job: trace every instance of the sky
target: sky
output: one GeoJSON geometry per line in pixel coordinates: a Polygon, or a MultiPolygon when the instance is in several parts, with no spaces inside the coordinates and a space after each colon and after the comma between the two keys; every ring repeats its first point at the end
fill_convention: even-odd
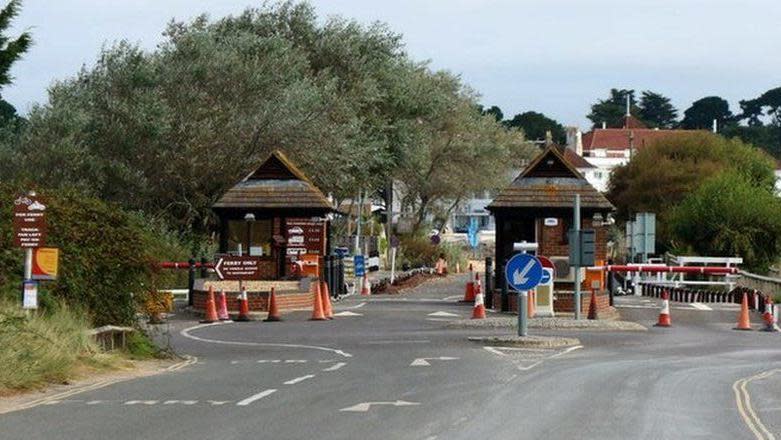
{"type": "MultiPolygon", "coordinates": [[[[586,116],[592,103],[607,96],[610,88],[626,88],[655,91],[670,97],[681,113],[696,99],[716,94],[729,100],[733,111],[739,111],[738,100],[754,97],[781,84],[781,0],[311,0],[322,19],[338,14],[367,24],[381,20],[403,36],[408,53],[416,60],[429,60],[433,69],[445,69],[460,75],[466,83],[481,94],[484,106],[498,105],[507,117],[529,110],[539,111],[566,125],[589,126],[586,116]]],[[[23,0],[23,11],[15,21],[12,33],[28,30],[33,33],[34,47],[11,69],[16,82],[2,90],[2,96],[24,114],[36,103],[46,103],[49,84],[75,75],[82,66],[94,64],[101,47],[125,39],[151,50],[163,39],[162,32],[170,19],[187,20],[204,12],[215,18],[239,13],[247,7],[262,5],[261,0],[23,0]]]]}

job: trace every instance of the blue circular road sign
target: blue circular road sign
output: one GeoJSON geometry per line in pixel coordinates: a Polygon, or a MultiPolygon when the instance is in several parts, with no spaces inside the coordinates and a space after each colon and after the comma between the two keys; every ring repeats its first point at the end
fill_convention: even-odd
{"type": "Polygon", "coordinates": [[[509,286],[514,290],[519,291],[530,290],[537,286],[540,282],[543,276],[543,267],[539,260],[534,256],[530,254],[525,254],[521,253],[514,256],[506,263],[505,275],[509,286]]]}

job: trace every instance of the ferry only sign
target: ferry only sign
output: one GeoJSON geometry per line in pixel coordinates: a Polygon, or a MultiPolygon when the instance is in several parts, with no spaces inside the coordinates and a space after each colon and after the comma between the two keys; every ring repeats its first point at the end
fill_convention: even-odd
{"type": "Polygon", "coordinates": [[[232,256],[228,257],[223,257],[219,259],[214,268],[215,272],[220,280],[256,280],[261,279],[260,262],[260,258],[251,256],[232,256]]]}
{"type": "Polygon", "coordinates": [[[37,197],[28,195],[19,197],[14,201],[13,214],[13,229],[14,245],[18,247],[27,248],[33,248],[44,247],[47,234],[47,227],[45,215],[46,207],[37,197]]]}

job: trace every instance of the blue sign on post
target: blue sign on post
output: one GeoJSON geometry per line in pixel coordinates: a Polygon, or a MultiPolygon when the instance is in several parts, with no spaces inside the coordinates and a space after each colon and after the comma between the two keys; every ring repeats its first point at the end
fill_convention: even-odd
{"type": "Polygon", "coordinates": [[[469,243],[472,248],[476,249],[479,243],[478,236],[478,221],[476,217],[471,217],[470,222],[467,233],[469,243]]]}
{"type": "Polygon", "coordinates": [[[509,287],[517,291],[524,291],[532,289],[538,285],[542,279],[543,275],[543,268],[539,260],[534,256],[530,254],[522,254],[514,255],[506,264],[505,274],[509,287]]]}
{"type": "Polygon", "coordinates": [[[363,255],[358,255],[354,256],[354,273],[356,277],[363,277],[365,274],[365,259],[363,255]]]}
{"type": "Polygon", "coordinates": [[[543,270],[543,275],[539,283],[539,284],[544,285],[549,284],[551,279],[551,272],[549,271],[543,270]]]}

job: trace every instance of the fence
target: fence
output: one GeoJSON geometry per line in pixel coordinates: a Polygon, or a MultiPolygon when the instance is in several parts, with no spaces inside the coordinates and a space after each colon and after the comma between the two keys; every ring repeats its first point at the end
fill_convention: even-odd
{"type": "Polygon", "coordinates": [[[698,289],[686,287],[673,287],[666,285],[644,282],[640,283],[642,296],[661,298],[663,292],[668,292],[670,301],[683,302],[714,303],[729,303],[740,304],[745,293],[748,297],[748,308],[764,313],[765,309],[765,304],[767,295],[763,292],[758,290],[745,287],[737,287],[728,292],[721,290],[698,289]]]}
{"type": "Polygon", "coordinates": [[[743,271],[740,271],[741,277],[737,282],[738,286],[757,290],[769,295],[774,296],[781,294],[781,279],[759,275],[743,271]]]}

